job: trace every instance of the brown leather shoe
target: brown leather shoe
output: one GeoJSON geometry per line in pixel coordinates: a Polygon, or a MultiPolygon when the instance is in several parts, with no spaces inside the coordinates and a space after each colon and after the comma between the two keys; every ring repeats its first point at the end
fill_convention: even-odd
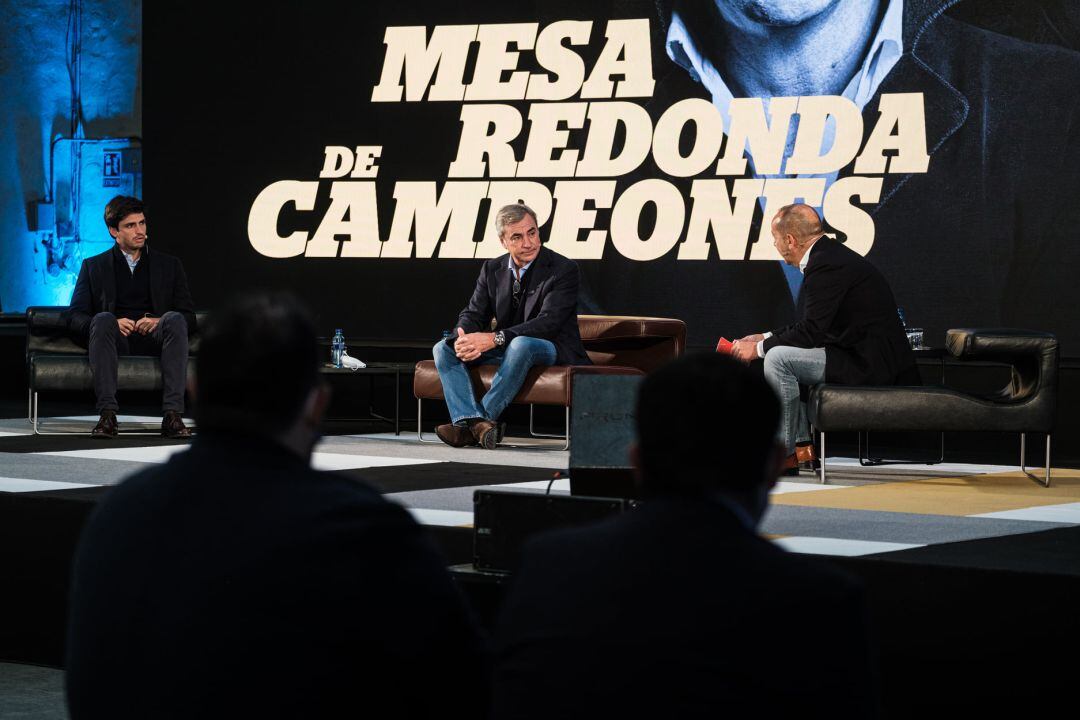
{"type": "Polygon", "coordinates": [[[436,426],[436,434],[443,442],[452,447],[459,448],[469,446],[476,445],[477,441],[469,427],[465,425],[458,425],[451,423],[436,426]]]}
{"type": "Polygon", "coordinates": [[[497,447],[498,441],[498,429],[496,423],[486,420],[478,420],[471,424],[470,428],[473,436],[482,447],[489,450],[493,450],[497,447]]]}
{"type": "Polygon", "coordinates": [[[795,455],[799,463],[803,463],[814,464],[817,460],[816,450],[814,444],[807,444],[805,445],[797,445],[795,455]]]}
{"type": "Polygon", "coordinates": [[[191,431],[184,424],[181,414],[175,411],[169,411],[164,414],[161,429],[161,433],[163,437],[178,439],[185,439],[191,437],[191,431]]]}
{"type": "Polygon", "coordinates": [[[115,412],[108,410],[101,412],[99,421],[91,431],[92,438],[107,439],[115,438],[118,434],[118,424],[115,412]]]}

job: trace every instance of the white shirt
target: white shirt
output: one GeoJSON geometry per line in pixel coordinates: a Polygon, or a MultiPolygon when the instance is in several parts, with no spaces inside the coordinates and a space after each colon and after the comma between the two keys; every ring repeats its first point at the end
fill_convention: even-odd
{"type": "MultiPolygon", "coordinates": [[[[800,273],[804,275],[810,258],[810,251],[812,248],[821,237],[818,237],[810,243],[806,251],[800,261],[798,267],[800,273]]],[[[765,332],[763,340],[758,342],[756,347],[758,358],[764,358],[765,354],[763,347],[764,339],[767,339],[772,336],[772,332],[765,332]]]]}

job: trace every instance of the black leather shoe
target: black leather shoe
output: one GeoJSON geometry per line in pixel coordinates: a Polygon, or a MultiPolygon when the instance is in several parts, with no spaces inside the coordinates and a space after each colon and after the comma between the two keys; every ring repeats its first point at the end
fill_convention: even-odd
{"type": "Polygon", "coordinates": [[[498,441],[498,429],[496,423],[486,420],[478,420],[471,425],[471,431],[477,442],[484,448],[489,450],[493,450],[497,447],[498,441]]]}
{"type": "Polygon", "coordinates": [[[115,438],[118,434],[118,424],[115,412],[107,410],[101,412],[99,421],[91,431],[92,438],[109,439],[115,438]]]}
{"type": "Polygon", "coordinates": [[[467,425],[460,425],[450,423],[436,426],[436,434],[443,442],[452,447],[458,448],[476,445],[477,441],[470,429],[467,425]]]}
{"type": "Polygon", "coordinates": [[[184,439],[192,437],[190,429],[185,426],[181,414],[175,411],[169,411],[165,413],[162,423],[161,432],[163,437],[178,439],[184,439]]]}

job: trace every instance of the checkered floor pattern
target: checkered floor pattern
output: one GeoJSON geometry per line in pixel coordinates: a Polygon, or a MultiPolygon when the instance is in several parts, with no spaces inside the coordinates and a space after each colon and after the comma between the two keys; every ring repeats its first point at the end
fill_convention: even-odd
{"type": "MultiPolygon", "coordinates": [[[[1055,469],[1052,488],[1045,488],[1016,468],[949,464],[862,468],[853,459],[829,458],[830,484],[821,486],[810,473],[777,484],[761,531],[791,552],[851,556],[885,553],[928,545],[1031,532],[1080,524],[1080,471],[1055,469]]],[[[445,463],[501,465],[503,482],[394,492],[384,469],[382,484],[387,497],[407,507],[420,523],[435,526],[471,527],[473,491],[482,487],[540,493],[549,489],[549,481],[513,481],[520,468],[564,470],[570,457],[549,441],[514,441],[524,447],[486,451],[474,448],[456,450],[439,444],[423,444],[413,435],[380,434],[328,437],[317,446],[312,462],[318,470],[357,471],[445,463]]],[[[115,484],[147,464],[166,462],[174,453],[185,451],[185,445],[163,444],[152,437],[124,446],[111,446],[107,440],[91,448],[63,449],[65,441],[57,439],[56,448],[32,452],[4,452],[5,442],[25,440],[29,432],[24,420],[4,420],[0,422],[0,493],[26,493],[115,484]]],[[[569,493],[569,480],[560,478],[550,484],[551,493],[569,493]]],[[[94,418],[67,418],[91,426],[94,418]]],[[[155,420],[121,417],[121,423],[155,420]]]]}

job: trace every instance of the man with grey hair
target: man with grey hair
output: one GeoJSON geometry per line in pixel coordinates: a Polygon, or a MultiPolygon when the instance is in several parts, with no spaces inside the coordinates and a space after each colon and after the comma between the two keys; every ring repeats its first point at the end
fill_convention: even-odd
{"type": "Polygon", "coordinates": [[[733,354],[746,362],[763,357],[765,377],[782,402],[780,440],[787,454],[785,470],[797,475],[799,461],[813,461],[813,447],[797,448],[798,443],[809,441],[805,403],[801,402],[799,386],[826,382],[853,385],[890,385],[899,382],[918,382],[913,355],[897,312],[895,300],[887,281],[871,263],[857,253],[824,234],[820,219],[813,208],[803,203],[783,206],[772,219],[771,229],[776,249],[787,264],[797,268],[805,278],[797,305],[799,321],[771,332],[748,335],[734,343],[733,354]]]}
{"type": "Polygon", "coordinates": [[[452,421],[436,428],[437,437],[453,447],[477,445],[494,450],[499,439],[498,418],[518,392],[529,370],[536,365],[571,364],[591,364],[580,339],[576,313],[580,275],[576,263],[542,246],[535,211],[522,204],[512,204],[499,209],[494,227],[507,254],[485,261],[468,304],[460,313],[453,336],[435,344],[433,353],[452,421]],[[475,396],[468,368],[484,364],[499,366],[489,390],[479,401],[475,396]]]}

